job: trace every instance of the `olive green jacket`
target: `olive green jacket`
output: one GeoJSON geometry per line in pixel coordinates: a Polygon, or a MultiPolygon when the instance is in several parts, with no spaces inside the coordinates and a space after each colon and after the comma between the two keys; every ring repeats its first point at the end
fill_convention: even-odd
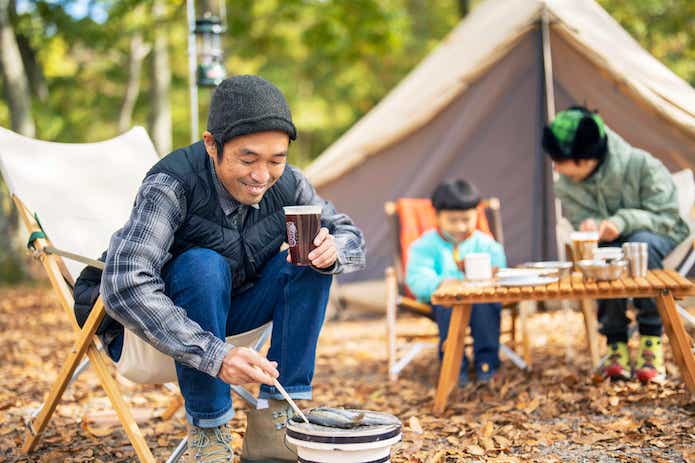
{"type": "Polygon", "coordinates": [[[575,182],[561,174],[555,184],[555,194],[561,201],[563,214],[577,230],[584,219],[593,219],[598,223],[606,218],[617,226],[621,237],[626,237],[637,231],[643,230],[670,237],[678,244],[689,236],[689,227],[679,214],[677,190],[669,172],[661,162],[647,152],[631,146],[613,131],[607,128],[608,144],[608,152],[606,158],[599,168],[588,178],[580,182],[575,182]]]}

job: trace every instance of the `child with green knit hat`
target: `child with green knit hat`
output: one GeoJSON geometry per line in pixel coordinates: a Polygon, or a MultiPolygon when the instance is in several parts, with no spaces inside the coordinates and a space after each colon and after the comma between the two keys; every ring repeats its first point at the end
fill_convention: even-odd
{"type": "MultiPolygon", "coordinates": [[[[653,269],[662,268],[662,260],[689,235],[689,227],[679,214],[677,190],[669,172],[660,161],[647,152],[632,146],[605,125],[602,119],[597,113],[580,106],[574,106],[558,114],[549,126],[545,127],[542,142],[544,149],[552,159],[554,170],[560,174],[555,184],[555,194],[561,201],[563,214],[579,231],[598,231],[600,246],[619,246],[626,242],[643,242],[648,244],[648,268],[653,269]]],[[[634,377],[643,382],[663,380],[665,372],[661,340],[662,324],[654,299],[636,298],[634,302],[640,336],[640,346],[632,369],[628,344],[627,299],[598,300],[598,314],[602,332],[607,338],[609,354],[602,367],[604,377],[612,379],[629,379],[634,377]]]]}

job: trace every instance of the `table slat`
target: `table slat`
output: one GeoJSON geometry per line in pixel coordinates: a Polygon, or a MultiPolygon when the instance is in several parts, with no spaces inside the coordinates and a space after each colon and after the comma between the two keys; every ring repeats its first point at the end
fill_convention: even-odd
{"type": "Polygon", "coordinates": [[[611,288],[612,291],[617,292],[621,292],[625,291],[625,287],[621,279],[617,279],[610,282],[611,288]]]}
{"type": "Polygon", "coordinates": [[[559,285],[558,281],[555,282],[548,285],[547,284],[546,290],[549,295],[554,295],[558,293],[559,289],[559,285]]]}
{"type": "Polygon", "coordinates": [[[645,278],[641,277],[633,278],[633,279],[640,290],[648,290],[652,289],[650,284],[645,278]]]}
{"type": "Polygon", "coordinates": [[[508,288],[501,286],[499,286],[494,289],[496,289],[495,293],[499,296],[504,297],[506,296],[508,292],[508,288]]]}
{"type": "Polygon", "coordinates": [[[560,283],[559,281],[560,294],[571,294],[572,290],[572,288],[569,277],[563,277],[565,278],[561,278],[560,283]]]}
{"type": "Polygon", "coordinates": [[[517,287],[510,287],[509,289],[508,287],[508,292],[509,296],[514,297],[519,297],[521,296],[521,292],[519,288],[517,287]]]}
{"type": "Polygon", "coordinates": [[[694,284],[674,270],[668,269],[669,270],[664,270],[669,276],[677,282],[678,282],[681,288],[684,289],[688,289],[692,288],[693,285],[694,284]]]}
{"type": "Polygon", "coordinates": [[[656,269],[651,272],[664,283],[666,287],[672,290],[680,288],[679,283],[674,280],[670,275],[662,270],[656,269]]]}
{"type": "Polygon", "coordinates": [[[647,280],[652,287],[661,290],[665,288],[667,288],[666,287],[665,283],[658,278],[653,272],[649,271],[648,270],[646,277],[647,280]]]}
{"type": "Polygon", "coordinates": [[[541,296],[541,297],[545,295],[547,291],[545,285],[537,285],[539,286],[535,286],[532,288],[532,292],[536,295],[541,296]]]}
{"type": "Polygon", "coordinates": [[[597,284],[599,291],[608,293],[611,289],[611,286],[609,282],[605,281],[598,281],[597,284]]]}
{"type": "Polygon", "coordinates": [[[621,281],[627,290],[635,290],[637,287],[636,281],[628,276],[623,276],[622,278],[621,276],[621,281]]]}
{"type": "Polygon", "coordinates": [[[599,288],[596,282],[594,281],[586,281],[584,282],[585,290],[586,294],[591,295],[597,294],[599,292],[599,288]]]}
{"type": "Polygon", "coordinates": [[[586,292],[586,290],[583,279],[584,278],[579,275],[575,275],[570,278],[573,291],[577,294],[582,294],[586,292]]]}

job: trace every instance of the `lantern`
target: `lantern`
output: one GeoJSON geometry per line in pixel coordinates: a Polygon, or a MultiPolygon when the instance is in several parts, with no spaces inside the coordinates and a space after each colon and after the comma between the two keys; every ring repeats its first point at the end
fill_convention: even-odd
{"type": "Polygon", "coordinates": [[[209,11],[206,11],[201,18],[196,19],[194,32],[196,37],[196,41],[197,59],[198,63],[196,72],[197,82],[199,86],[215,87],[226,77],[226,71],[223,64],[223,56],[221,44],[221,34],[226,30],[219,15],[216,15],[209,11]]]}

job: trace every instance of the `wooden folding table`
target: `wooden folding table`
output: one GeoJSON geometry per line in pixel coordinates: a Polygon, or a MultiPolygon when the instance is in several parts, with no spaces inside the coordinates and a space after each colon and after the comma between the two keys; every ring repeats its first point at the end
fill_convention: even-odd
{"type": "Polygon", "coordinates": [[[432,303],[452,307],[452,315],[434,403],[434,412],[438,414],[443,412],[446,407],[449,395],[457,383],[464,349],[465,329],[469,323],[472,304],[494,302],[506,303],[528,300],[540,300],[563,299],[567,300],[631,298],[654,297],[672,348],[674,359],[690,392],[695,394],[695,359],[692,349],[692,341],[685,330],[677,311],[675,299],[695,295],[695,285],[675,271],[669,270],[650,270],[645,278],[634,278],[624,277],[618,280],[607,282],[586,281],[578,274],[562,278],[557,282],[542,286],[513,287],[491,286],[471,286],[461,282],[451,281],[440,288],[432,295],[432,303]]]}

